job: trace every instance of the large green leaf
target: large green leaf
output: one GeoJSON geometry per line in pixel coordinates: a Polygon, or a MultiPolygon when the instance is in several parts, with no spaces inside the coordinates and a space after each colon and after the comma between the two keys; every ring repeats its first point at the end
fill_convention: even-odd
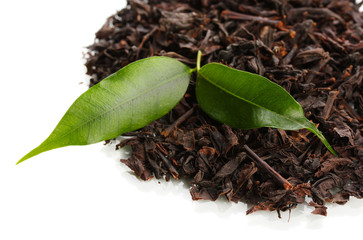
{"type": "Polygon", "coordinates": [[[151,57],[132,63],[106,78],[98,84],[89,89],[76,100],[68,110],[49,137],[39,146],[23,157],[18,163],[23,161],[40,153],[53,149],[71,145],[85,145],[98,142],[116,137],[123,133],[138,129],[161,117],[170,111],[181,99],[187,90],[192,70],[185,65],[175,59],[164,57],[151,57]]]}
{"type": "Polygon", "coordinates": [[[289,93],[280,86],[261,76],[254,74],[230,68],[221,64],[211,63],[202,67],[198,72],[196,87],[196,94],[198,102],[203,111],[215,119],[236,128],[247,129],[266,127],[278,128],[288,130],[296,130],[306,128],[318,136],[329,150],[334,154],[336,154],[326,139],[313,123],[306,119],[302,108],[289,93]]]}

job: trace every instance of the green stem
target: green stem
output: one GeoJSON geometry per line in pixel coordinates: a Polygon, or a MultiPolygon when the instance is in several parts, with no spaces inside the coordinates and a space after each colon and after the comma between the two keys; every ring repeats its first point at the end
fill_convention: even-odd
{"type": "Polygon", "coordinates": [[[199,49],[197,55],[197,59],[196,66],[197,64],[196,69],[199,73],[201,61],[202,53],[199,49]]]}

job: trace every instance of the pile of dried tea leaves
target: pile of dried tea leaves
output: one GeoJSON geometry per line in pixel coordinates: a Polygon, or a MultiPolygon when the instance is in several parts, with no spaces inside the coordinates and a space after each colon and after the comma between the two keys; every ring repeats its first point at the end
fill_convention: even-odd
{"type": "Polygon", "coordinates": [[[125,135],[133,137],[118,144],[118,149],[128,144],[132,149],[132,157],[121,160],[142,180],[169,178],[190,180],[192,200],[208,199],[213,201],[223,196],[233,202],[244,202],[252,205],[247,214],[260,210],[281,211],[289,210],[308,201],[315,214],[327,215],[326,201],[344,205],[351,196],[363,198],[363,126],[362,122],[363,108],[363,15],[359,10],[360,4],[350,0],[257,0],[251,1],[183,0],[129,0],[127,7],[113,15],[96,34],[96,42],[90,46],[86,64],[87,72],[91,77],[91,86],[133,61],[146,57],[160,55],[178,59],[191,67],[195,67],[197,51],[203,51],[202,64],[217,62],[239,69],[262,75],[282,86],[301,104],[308,118],[315,122],[340,156],[333,156],[313,134],[306,130],[290,131],[268,128],[249,130],[232,129],[209,118],[197,107],[194,90],[195,79],[192,79],[187,93],[180,103],[166,116],[137,131],[125,135]],[[285,189],[251,159],[244,145],[264,161],[290,183],[294,187],[285,189]]]}

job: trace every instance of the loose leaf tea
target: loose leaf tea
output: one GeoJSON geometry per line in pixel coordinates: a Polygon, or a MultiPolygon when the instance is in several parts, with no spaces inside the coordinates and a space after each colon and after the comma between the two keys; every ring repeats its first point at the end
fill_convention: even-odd
{"type": "Polygon", "coordinates": [[[297,130],[305,128],[317,135],[331,152],[335,153],[331,146],[315,125],[305,118],[303,109],[288,92],[278,85],[261,76],[254,74],[233,69],[220,64],[211,63],[204,66],[198,71],[198,75],[196,83],[196,95],[199,106],[211,117],[221,122],[236,128],[249,129],[264,127],[272,127],[287,130],[297,130]]]}
{"type": "Polygon", "coordinates": [[[264,76],[282,87],[301,105],[307,118],[316,124],[340,156],[335,156],[328,151],[314,134],[305,129],[297,131],[269,128],[242,130],[220,123],[203,112],[198,104],[195,92],[196,77],[193,73],[186,93],[179,103],[166,115],[137,130],[122,135],[132,137],[117,144],[117,149],[127,145],[132,148],[132,154],[128,159],[120,159],[142,180],[166,178],[183,179],[190,183],[190,192],[193,200],[215,200],[221,197],[234,202],[244,202],[252,205],[247,214],[260,210],[279,211],[290,210],[300,204],[307,204],[314,214],[327,215],[326,201],[344,205],[353,196],[357,198],[363,198],[363,139],[362,134],[363,96],[363,75],[362,32],[363,16],[356,1],[304,1],[298,0],[284,1],[258,0],[254,1],[180,0],[147,1],[129,0],[128,6],[107,19],[106,23],[96,34],[96,42],[89,47],[86,66],[93,86],[111,74],[139,59],[155,56],[165,56],[177,59],[192,68],[196,66],[197,50],[203,51],[202,66],[212,62],[221,63],[232,68],[264,76]]]}
{"type": "Polygon", "coordinates": [[[156,55],[172,57],[194,68],[198,49],[203,52],[202,65],[214,62],[221,63],[233,68],[258,74],[272,80],[290,93],[302,107],[308,119],[316,123],[334,149],[339,153],[339,157],[332,155],[320,142],[318,138],[308,130],[293,131],[270,128],[247,130],[231,128],[214,120],[200,110],[195,97],[195,79],[193,74],[187,93],[181,101],[169,114],[139,130],[125,134],[133,138],[121,142],[117,147],[129,145],[133,150],[130,158],[120,160],[134,171],[136,176],[144,180],[155,178],[181,178],[190,182],[190,193],[194,200],[204,199],[213,200],[223,198],[235,202],[246,202],[253,206],[247,213],[262,210],[288,211],[300,204],[307,204],[314,214],[327,215],[326,202],[344,204],[352,197],[363,198],[363,156],[362,117],[363,113],[362,82],[363,75],[362,32],[363,17],[356,2],[343,0],[331,1],[272,1],[268,0],[244,1],[229,0],[225,1],[209,0],[193,1],[185,0],[142,1],[130,0],[126,8],[109,17],[106,23],[96,34],[97,41],[90,46],[86,66],[93,85],[117,70],[138,59],[156,55]],[[292,187],[283,188],[284,178],[292,187]],[[274,171],[267,171],[266,164],[278,174],[268,174],[274,171]],[[251,151],[246,152],[245,144],[251,151]]]}
{"type": "Polygon", "coordinates": [[[45,151],[71,145],[84,145],[98,142],[114,138],[124,133],[138,129],[161,117],[170,111],[180,100],[186,92],[192,70],[182,63],[174,59],[165,57],[152,57],[135,62],[113,74],[91,88],[79,97],[71,106],[49,137],[39,146],[23,157],[18,163],[45,151]]]}

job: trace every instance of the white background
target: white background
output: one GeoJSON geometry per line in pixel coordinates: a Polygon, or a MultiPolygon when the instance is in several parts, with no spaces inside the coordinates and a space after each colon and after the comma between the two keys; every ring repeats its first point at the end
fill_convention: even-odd
{"type": "Polygon", "coordinates": [[[95,33],[105,22],[106,18],[124,6],[125,1],[109,0],[100,1],[80,0],[47,1],[35,0],[15,0],[0,2],[0,101],[1,105],[0,130],[0,240],[35,239],[39,240],[72,239],[141,239],[146,236],[150,239],[250,239],[262,239],[266,237],[270,239],[308,239],[314,236],[326,239],[348,238],[347,232],[360,236],[363,217],[362,201],[352,198],[350,202],[343,206],[328,205],[328,218],[309,214],[314,208],[303,206],[292,211],[290,222],[288,222],[288,213],[282,213],[282,219],[278,219],[276,213],[260,212],[245,216],[247,207],[244,203],[236,204],[220,200],[216,202],[192,201],[187,187],[181,182],[150,181],[146,182],[140,181],[130,173],[128,168],[119,162],[122,154],[113,150],[113,146],[103,146],[103,143],[82,147],[68,147],[44,153],[26,161],[18,166],[14,165],[20,158],[43,141],[48,135],[74,100],[87,89],[86,84],[78,84],[87,81],[81,53],[86,51],[83,47],[93,43],[95,33]]]}

